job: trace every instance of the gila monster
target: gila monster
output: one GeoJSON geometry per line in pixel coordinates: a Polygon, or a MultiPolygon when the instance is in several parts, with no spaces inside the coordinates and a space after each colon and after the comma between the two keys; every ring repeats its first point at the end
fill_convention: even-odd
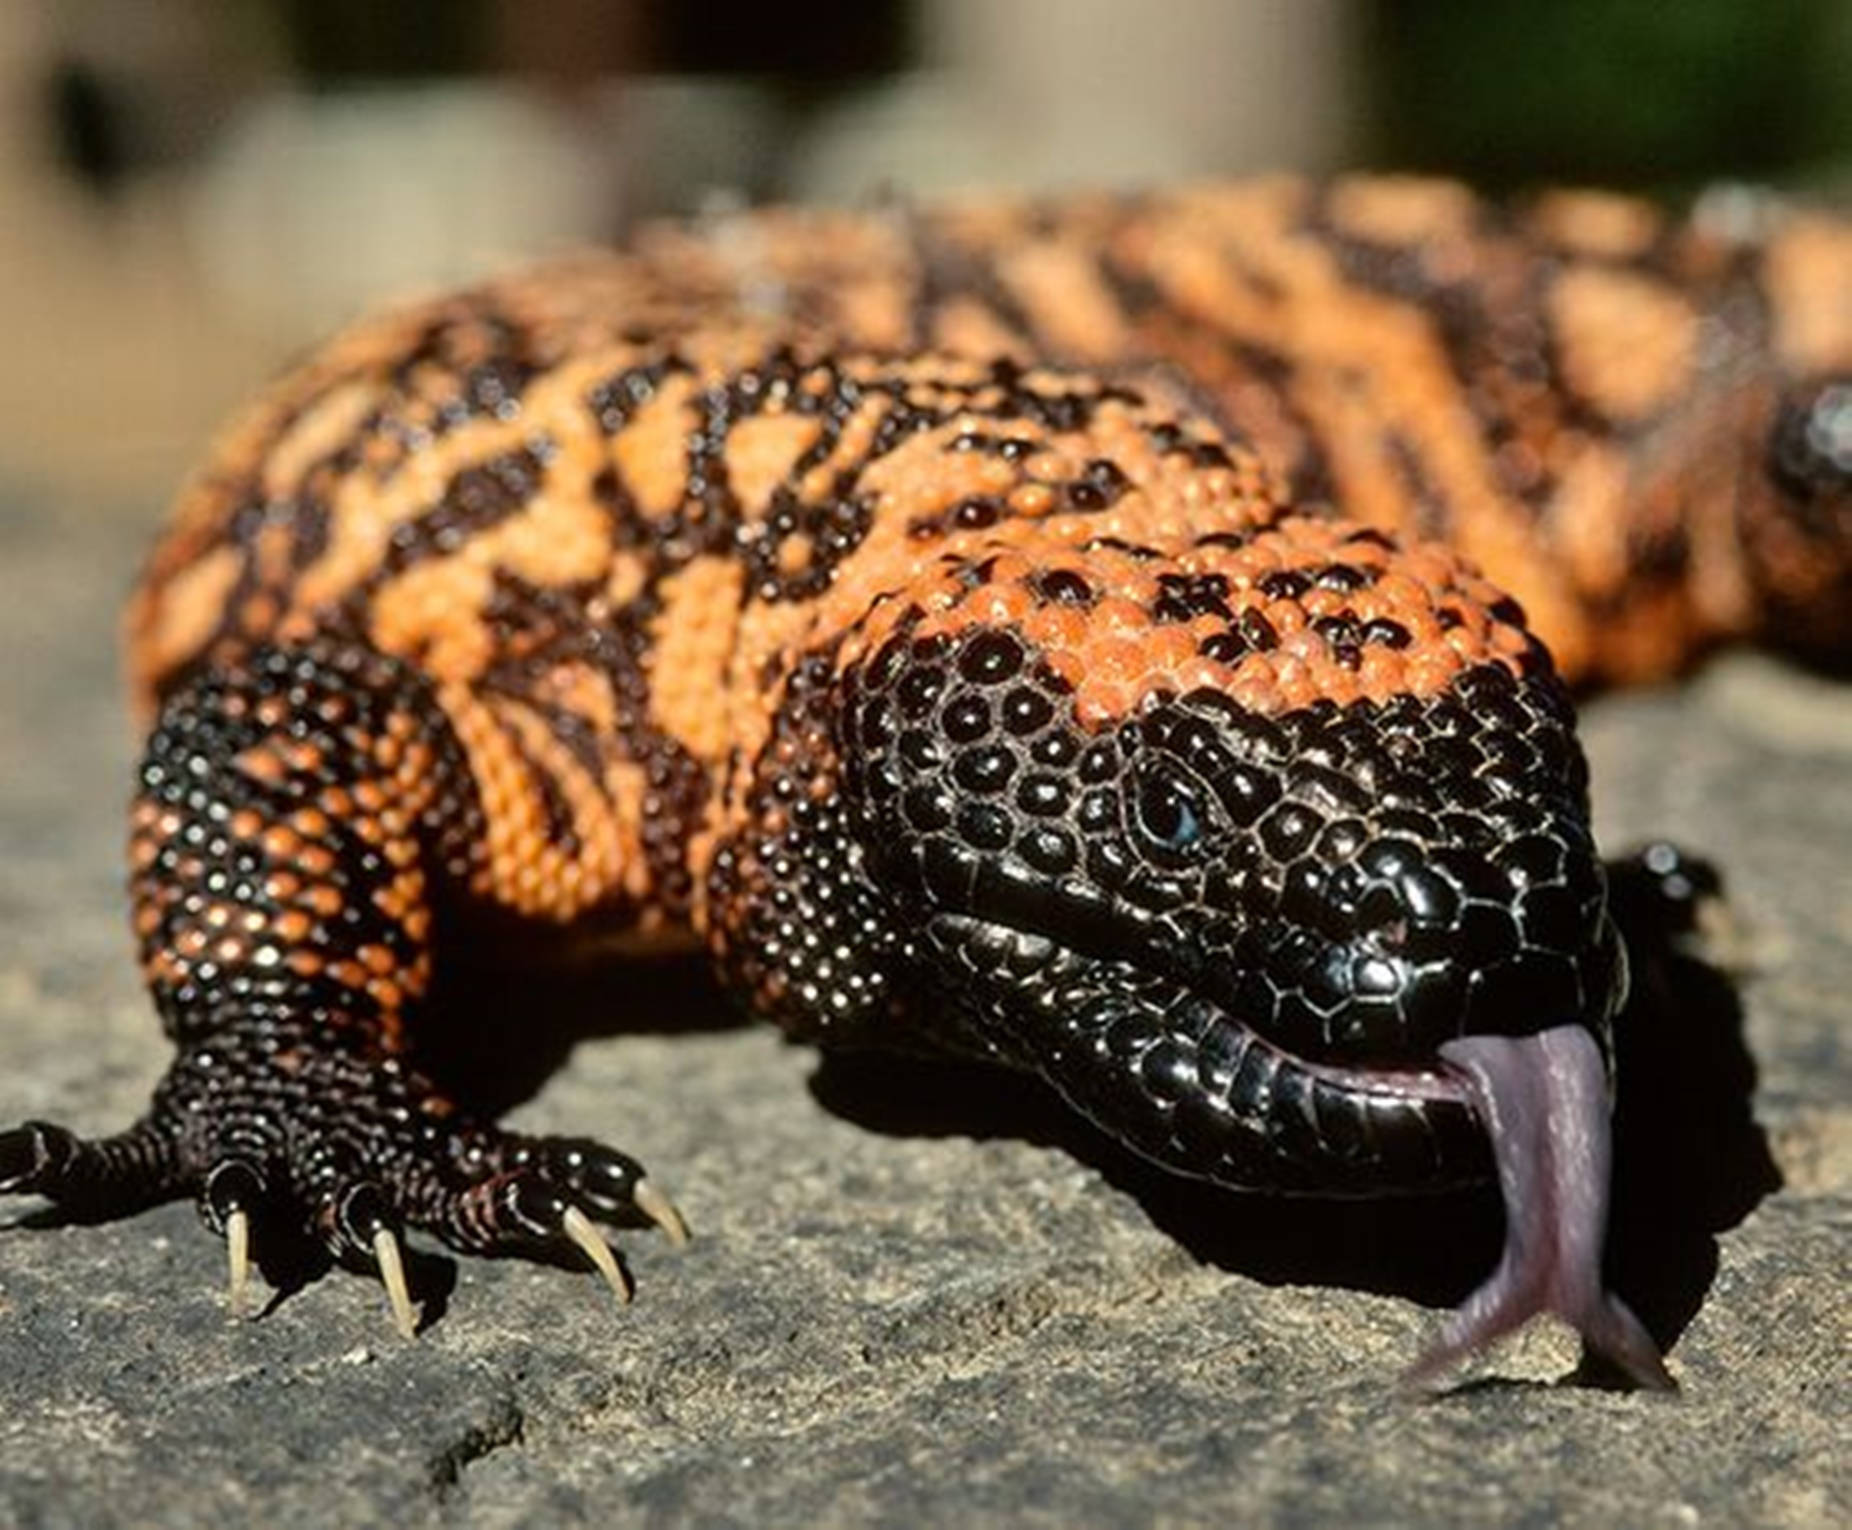
{"type": "Polygon", "coordinates": [[[584,1256],[628,1294],[600,1226],[685,1226],[634,1159],[590,1139],[517,1135],[469,1113],[421,1063],[434,973],[483,930],[512,931],[537,963],[546,929],[699,941],[744,1003],[804,1041],[956,1055],[1030,1071],[1109,1134],[1176,1172],[1250,1190],[1365,1196],[1497,1180],[1508,1212],[1506,1256],[1420,1364],[1424,1375],[1548,1309],[1647,1387],[1671,1384],[1653,1340],[1602,1284],[1613,1019],[1628,978],[1590,825],[1569,687],[1666,676],[1708,644],[1753,635],[1828,656],[1852,640],[1852,231],[1842,220],[1736,195],[1678,217],[1591,192],[1494,207],[1449,183],[1355,177],[853,213],[770,211],[645,232],[627,251],[568,258],[358,324],[286,376],[227,428],[181,496],[127,616],[132,687],[151,724],[131,818],[132,911],[148,988],[178,1055],[139,1123],[94,1141],[39,1121],[0,1134],[0,1186],[102,1215],[185,1194],[229,1245],[234,1310],[265,1218],[295,1220],[341,1260],[382,1275],[402,1330],[414,1328],[400,1236],[415,1227],[467,1252],[584,1256]]]}

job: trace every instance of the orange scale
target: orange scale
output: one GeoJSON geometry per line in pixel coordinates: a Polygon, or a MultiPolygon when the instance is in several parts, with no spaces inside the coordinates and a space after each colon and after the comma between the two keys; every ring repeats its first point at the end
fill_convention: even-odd
{"type": "Polygon", "coordinates": [[[1241,675],[1229,688],[1230,697],[1246,710],[1264,715],[1277,713],[1280,709],[1280,694],[1270,671],[1256,668],[1253,672],[1241,675]]]}
{"type": "Polygon", "coordinates": [[[974,477],[982,493],[1003,494],[1017,482],[1016,470],[1012,465],[999,458],[986,457],[974,477]]]}
{"type": "Polygon", "coordinates": [[[1126,558],[1095,553],[1074,567],[1089,583],[1096,592],[1102,596],[1133,599],[1139,577],[1126,558]]]}
{"type": "Polygon", "coordinates": [[[1020,552],[1013,548],[994,555],[990,560],[992,567],[991,583],[995,584],[1010,583],[1022,583],[1032,575],[1036,566],[1020,552]]]}
{"type": "Polygon", "coordinates": [[[1032,482],[1021,484],[1009,493],[1007,502],[1011,508],[1021,515],[1038,518],[1046,515],[1055,507],[1057,500],[1053,491],[1047,484],[1032,482]]]}
{"type": "Polygon", "coordinates": [[[1410,634],[1410,642],[1404,653],[1411,653],[1440,644],[1442,631],[1434,613],[1429,610],[1392,612],[1392,619],[1397,620],[1410,634]]]}
{"type": "Polygon", "coordinates": [[[300,851],[302,844],[300,836],[287,826],[278,824],[266,829],[261,838],[261,846],[266,855],[272,859],[281,861],[290,859],[300,851]]]}
{"type": "Polygon", "coordinates": [[[345,959],[333,963],[326,969],[329,977],[343,986],[353,990],[363,990],[367,981],[367,974],[357,963],[345,959]]]}
{"type": "Polygon", "coordinates": [[[958,605],[965,592],[960,586],[949,580],[936,580],[923,588],[916,597],[920,605],[929,613],[941,613],[949,611],[958,605]]]}
{"type": "Polygon", "coordinates": [[[1446,634],[1447,645],[1464,664],[1472,664],[1489,657],[1488,648],[1482,635],[1475,634],[1467,628],[1457,628],[1446,634]]]}
{"type": "Polygon", "coordinates": [[[1176,672],[1176,680],[1181,693],[1205,688],[1224,692],[1230,687],[1233,672],[1227,666],[1198,655],[1179,667],[1176,672]]]}
{"type": "Polygon", "coordinates": [[[1477,640],[1483,642],[1488,636],[1493,625],[1491,618],[1483,605],[1469,600],[1460,604],[1458,608],[1464,621],[1461,630],[1468,632],[1477,640]]]}
{"type": "Polygon", "coordinates": [[[1195,474],[1184,480],[1180,487],[1180,497],[1186,505],[1196,510],[1214,503],[1225,503],[1231,498],[1232,476],[1225,470],[1213,469],[1195,474]]]}
{"type": "Polygon", "coordinates": [[[1176,670],[1188,664],[1197,657],[1197,640],[1188,627],[1174,625],[1157,627],[1143,643],[1148,662],[1154,667],[1176,670]]]}
{"type": "Polygon", "coordinates": [[[1279,685],[1280,702],[1285,710],[1301,710],[1309,707],[1324,697],[1324,691],[1309,672],[1301,670],[1288,678],[1283,678],[1279,685]]]}
{"type": "Polygon", "coordinates": [[[1370,590],[1370,597],[1389,613],[1425,608],[1430,604],[1428,593],[1404,571],[1399,568],[1384,572],[1370,590]]]}
{"type": "Polygon", "coordinates": [[[1305,658],[1294,654],[1283,647],[1267,655],[1275,683],[1283,688],[1303,674],[1308,666],[1305,658]]]}
{"type": "Polygon", "coordinates": [[[1046,651],[1077,648],[1086,642],[1089,631],[1088,614],[1072,606],[1052,604],[1035,608],[1024,618],[1022,626],[1025,636],[1046,651]]]}
{"type": "Polygon", "coordinates": [[[1103,599],[1091,610],[1091,626],[1096,633],[1115,634],[1130,633],[1145,634],[1154,626],[1149,612],[1139,603],[1115,593],[1103,599]]]}
{"type": "Polygon", "coordinates": [[[323,877],[332,872],[336,863],[334,855],[322,846],[312,845],[304,848],[298,853],[297,862],[299,869],[311,876],[323,877]]]}
{"type": "Polygon", "coordinates": [[[1373,697],[1384,699],[1399,692],[1403,687],[1406,665],[1401,655],[1394,650],[1373,646],[1364,648],[1358,675],[1364,691],[1373,697]]]}
{"type": "Polygon", "coordinates": [[[1343,593],[1314,585],[1301,599],[1300,603],[1308,614],[1313,617],[1335,616],[1349,604],[1349,597],[1343,593]]]}
{"type": "Polygon", "coordinates": [[[998,585],[992,584],[972,593],[963,607],[973,621],[989,624],[1005,625],[1018,623],[1037,607],[1034,595],[1020,584],[998,585]]]}
{"type": "Polygon", "coordinates": [[[1324,639],[1307,627],[1284,633],[1277,653],[1286,659],[1301,663],[1322,662],[1328,655],[1329,649],[1324,639]]]}
{"type": "Polygon", "coordinates": [[[1493,630],[1490,645],[1495,653],[1505,658],[1520,658],[1529,651],[1530,639],[1522,629],[1501,625],[1493,630]]]}
{"type": "Polygon", "coordinates": [[[1409,662],[1405,671],[1405,683],[1409,692],[1423,698],[1433,697],[1445,690],[1460,667],[1453,656],[1442,647],[1422,651],[1409,662]]]}
{"type": "Polygon", "coordinates": [[[1277,550],[1253,543],[1233,563],[1227,571],[1236,590],[1244,592],[1253,590],[1268,574],[1278,571],[1284,564],[1277,550]]]}
{"type": "Polygon", "coordinates": [[[1355,672],[1334,665],[1326,668],[1319,676],[1318,687],[1324,697],[1340,706],[1347,706],[1361,699],[1363,692],[1355,672]]]}
{"type": "MultiPolygon", "coordinates": [[[[1181,550],[1175,558],[1180,571],[1192,575],[1215,573],[1231,575],[1236,571],[1229,566],[1233,560],[1231,549],[1212,544],[1206,546],[1193,544],[1181,550]]],[[[1206,533],[1212,528],[1207,526],[1198,527],[1198,535],[1206,533]]]]}
{"type": "Polygon", "coordinates": [[[1136,684],[1154,667],[1149,643],[1125,638],[1096,638],[1084,647],[1082,654],[1089,676],[1096,676],[1108,684],[1136,684]]]}
{"type": "Polygon", "coordinates": [[[1282,640],[1305,629],[1308,620],[1304,609],[1297,601],[1278,600],[1266,603],[1261,608],[1263,614],[1282,640]]]}
{"type": "Polygon", "coordinates": [[[1064,548],[1076,547],[1099,533],[1099,521],[1097,515],[1079,515],[1068,513],[1055,513],[1040,519],[1035,526],[1038,542],[1064,548]]]}

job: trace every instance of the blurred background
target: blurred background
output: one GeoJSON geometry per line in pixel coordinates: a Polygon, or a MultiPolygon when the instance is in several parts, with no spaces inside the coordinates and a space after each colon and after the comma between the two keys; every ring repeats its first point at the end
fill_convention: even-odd
{"type": "Polygon", "coordinates": [[[1444,170],[1496,190],[1547,182],[1602,182],[1677,196],[1719,179],[1768,181],[1834,197],[1852,184],[1852,0],[1476,0],[1471,6],[1392,0],[809,0],[799,7],[703,0],[0,0],[0,481],[9,510],[55,503],[150,516],[219,417],[291,353],[379,297],[458,280],[522,256],[619,237],[640,219],[774,199],[854,201],[984,186],[1121,185],[1260,169],[1386,166],[1444,170]]]}

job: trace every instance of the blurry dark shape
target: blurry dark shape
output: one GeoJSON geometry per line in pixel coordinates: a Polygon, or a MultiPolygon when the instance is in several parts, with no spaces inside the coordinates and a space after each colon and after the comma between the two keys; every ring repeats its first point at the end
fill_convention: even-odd
{"type": "Polygon", "coordinates": [[[625,0],[555,0],[539,6],[528,0],[491,0],[493,35],[490,44],[499,67],[558,91],[579,93],[640,72],[645,66],[649,33],[647,7],[625,0]]]}
{"type": "Polygon", "coordinates": [[[275,0],[295,67],[311,84],[432,77],[484,71],[493,66],[485,0],[392,0],[384,5],[375,0],[275,0]]]}
{"type": "Polygon", "coordinates": [[[917,50],[913,5],[885,0],[812,0],[798,10],[744,0],[695,5],[681,0],[643,0],[654,66],[668,72],[770,75],[798,84],[836,83],[900,70],[911,62],[917,50]]]}
{"type": "Polygon", "coordinates": [[[1364,0],[1361,38],[1369,66],[1365,74],[1377,161],[1459,175],[1489,188],[1572,182],[1681,190],[1724,178],[1779,179],[1784,171],[1845,154],[1852,145],[1852,117],[1844,87],[1852,37],[1844,0],[1679,0],[1568,0],[1545,6],[1525,0],[1480,0],[1471,6],[1439,6],[1407,0],[1364,0]]]}
{"type": "Polygon", "coordinates": [[[133,166],[123,105],[97,72],[80,60],[66,58],[53,65],[44,93],[57,157],[62,166],[99,197],[112,198],[133,166]]]}
{"type": "Polygon", "coordinates": [[[800,12],[743,0],[695,5],[676,0],[566,0],[509,4],[482,0],[277,0],[296,67],[312,82],[416,78],[488,72],[541,57],[549,64],[569,63],[576,73],[634,66],[669,74],[770,76],[797,86],[831,84],[897,71],[913,56],[913,6],[894,0],[812,0],[800,12]],[[642,38],[642,59],[633,57],[629,41],[642,38]]]}

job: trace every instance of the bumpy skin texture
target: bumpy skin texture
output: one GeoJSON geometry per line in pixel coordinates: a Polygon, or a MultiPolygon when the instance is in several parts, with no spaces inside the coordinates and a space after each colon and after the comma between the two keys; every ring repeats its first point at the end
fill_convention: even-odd
{"type": "Polygon", "coordinates": [[[1499,211],[1443,183],[1245,183],[1146,197],[859,215],[776,212],[646,235],[633,251],[536,269],[357,326],[286,378],[229,428],[183,496],[128,617],[134,687],[154,720],[133,817],[134,905],[149,985],[180,1055],[142,1123],[98,1144],[38,1123],[0,1136],[0,1185],[101,1208],[192,1192],[215,1228],[257,1208],[300,1217],[357,1262],[402,1222],[475,1250],[563,1248],[575,1208],[607,1221],[664,1220],[631,1160],[589,1142],[521,1139],[464,1116],[417,1065],[433,965],[483,922],[657,938],[693,931],[749,1006],[812,1041],[953,1051],[1035,1071],[1105,1129],[1179,1171],[1249,1188],[1356,1194],[1432,1189],[1492,1174],[1555,1216],[1574,1279],[1523,1263],[1453,1348],[1556,1304],[1648,1382],[1665,1372],[1599,1313],[1599,1218],[1559,1149],[1601,1093],[1609,1023],[1625,984],[1564,684],[1663,675],[1707,643],[1756,632],[1832,653],[1852,621],[1852,233],[1823,217],[1734,204],[1685,223],[1588,194],[1499,211]]]}

